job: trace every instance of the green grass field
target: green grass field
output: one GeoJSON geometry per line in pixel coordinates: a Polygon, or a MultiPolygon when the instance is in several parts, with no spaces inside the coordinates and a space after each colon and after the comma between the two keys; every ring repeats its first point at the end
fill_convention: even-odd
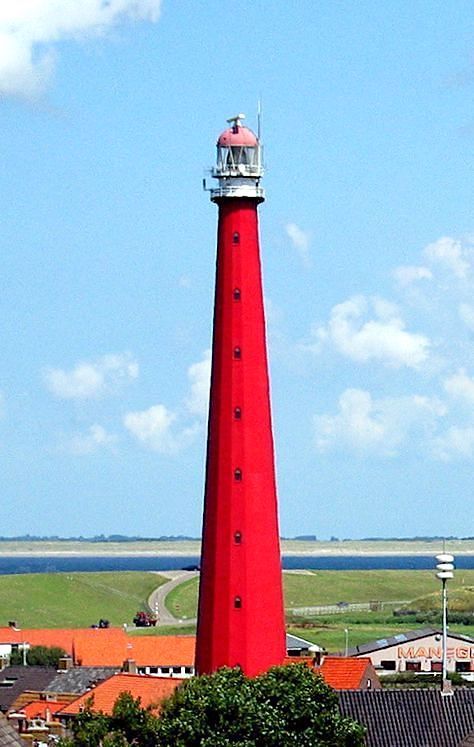
{"type": "MultiPolygon", "coordinates": [[[[403,571],[377,570],[367,571],[317,571],[301,573],[284,573],[284,592],[286,608],[296,607],[306,607],[336,604],[341,601],[356,603],[375,601],[385,602],[398,601],[411,601],[428,595],[435,607],[439,598],[440,585],[433,572],[413,570],[403,571]]],[[[196,577],[185,582],[171,591],[166,598],[166,606],[173,615],[180,618],[192,618],[196,616],[198,591],[198,580],[196,577]]],[[[471,600],[474,611],[474,595],[471,590],[474,584],[474,569],[455,573],[455,577],[450,584],[451,594],[459,594],[464,601],[471,600]]]]}
{"type": "Polygon", "coordinates": [[[198,595],[198,577],[194,577],[184,582],[170,591],[167,595],[165,601],[166,606],[173,616],[180,619],[195,618],[197,613],[198,595]]]}
{"type": "Polygon", "coordinates": [[[6,575],[0,576],[0,625],[6,625],[9,620],[14,620],[22,627],[48,628],[69,627],[86,627],[98,622],[99,618],[106,618],[113,625],[131,624],[136,610],[145,608],[149,594],[167,580],[156,574],[141,572],[100,572],[98,573],[69,573],[6,575]]]}

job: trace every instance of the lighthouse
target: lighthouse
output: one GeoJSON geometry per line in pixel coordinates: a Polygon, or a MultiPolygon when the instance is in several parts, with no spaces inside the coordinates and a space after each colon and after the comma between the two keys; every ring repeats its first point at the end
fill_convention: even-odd
{"type": "Polygon", "coordinates": [[[243,114],[228,120],[229,126],[217,140],[217,162],[211,173],[218,183],[210,190],[211,200],[218,205],[218,233],[210,399],[196,657],[197,674],[210,673],[224,666],[239,666],[247,676],[254,676],[283,661],[286,652],[275,472],[258,227],[258,206],[266,197],[260,183],[263,173],[261,144],[258,137],[242,123],[243,114]]]}

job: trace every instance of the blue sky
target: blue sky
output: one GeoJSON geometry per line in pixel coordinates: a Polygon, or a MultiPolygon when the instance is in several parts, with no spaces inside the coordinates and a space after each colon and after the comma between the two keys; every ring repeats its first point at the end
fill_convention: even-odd
{"type": "Polygon", "coordinates": [[[2,132],[0,244],[2,354],[0,358],[0,458],[3,534],[199,534],[201,519],[217,213],[200,186],[204,171],[213,164],[215,141],[227,117],[242,110],[253,127],[258,97],[262,97],[267,200],[260,210],[282,533],[345,537],[474,534],[471,505],[474,450],[474,243],[472,162],[474,139],[474,10],[469,2],[298,2],[292,3],[147,0],[20,0],[0,10],[0,112],[2,132]]]}

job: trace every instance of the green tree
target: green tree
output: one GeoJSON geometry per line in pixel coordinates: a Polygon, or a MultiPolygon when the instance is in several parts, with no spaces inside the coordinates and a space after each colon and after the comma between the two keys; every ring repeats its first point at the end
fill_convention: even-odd
{"type": "Polygon", "coordinates": [[[164,704],[159,718],[155,717],[128,693],[123,693],[116,702],[112,716],[94,713],[92,696],[84,711],[78,715],[73,726],[73,738],[60,744],[64,747],[204,747],[308,747],[363,747],[365,729],[351,720],[340,716],[336,694],[305,664],[273,668],[267,673],[252,679],[245,677],[239,669],[224,668],[213,674],[192,678],[183,683],[164,704]]]}
{"type": "Polygon", "coordinates": [[[283,667],[276,667],[255,679],[248,679],[237,669],[221,669],[216,674],[190,679],[179,688],[164,705],[159,722],[157,745],[161,747],[229,747],[234,744],[243,747],[341,747],[359,747],[364,744],[364,728],[351,720],[340,716],[336,694],[306,665],[292,665],[283,667]]]}
{"type": "Polygon", "coordinates": [[[93,695],[89,698],[83,711],[78,714],[72,725],[73,738],[60,741],[61,747],[124,747],[131,745],[138,747],[154,747],[159,744],[156,736],[158,721],[156,717],[151,714],[150,709],[141,707],[139,698],[134,699],[130,693],[124,691],[116,701],[111,717],[100,713],[95,713],[93,709],[93,695]]]}
{"type": "MultiPolygon", "coordinates": [[[[26,663],[29,665],[58,667],[59,659],[67,655],[63,649],[58,647],[48,647],[39,645],[37,646],[33,646],[27,650],[26,659],[26,663]]],[[[13,651],[10,657],[10,664],[13,665],[23,664],[23,651],[17,651],[13,651]]]]}

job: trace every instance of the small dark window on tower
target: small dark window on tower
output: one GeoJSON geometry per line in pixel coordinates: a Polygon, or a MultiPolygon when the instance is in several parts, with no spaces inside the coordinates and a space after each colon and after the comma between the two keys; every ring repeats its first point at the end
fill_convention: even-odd
{"type": "Polygon", "coordinates": [[[237,301],[240,301],[241,299],[241,293],[240,288],[234,288],[233,293],[233,299],[237,301]]]}
{"type": "Polygon", "coordinates": [[[234,540],[236,544],[241,544],[242,540],[242,535],[240,531],[236,531],[234,534],[234,540]]]}
{"type": "Polygon", "coordinates": [[[241,481],[242,479],[242,471],[240,468],[236,468],[234,471],[234,479],[237,481],[241,481]]]}
{"type": "Polygon", "coordinates": [[[234,232],[232,238],[233,245],[234,244],[239,244],[240,242],[240,236],[239,232],[234,232]]]}
{"type": "Polygon", "coordinates": [[[234,599],[234,607],[237,608],[241,608],[242,606],[242,601],[240,597],[238,596],[237,595],[234,599]]]}
{"type": "Polygon", "coordinates": [[[234,419],[236,419],[240,420],[242,416],[242,412],[240,407],[235,407],[234,410],[234,419]]]}
{"type": "Polygon", "coordinates": [[[240,360],[241,358],[241,351],[240,347],[234,347],[233,351],[233,355],[234,359],[240,360]]]}

